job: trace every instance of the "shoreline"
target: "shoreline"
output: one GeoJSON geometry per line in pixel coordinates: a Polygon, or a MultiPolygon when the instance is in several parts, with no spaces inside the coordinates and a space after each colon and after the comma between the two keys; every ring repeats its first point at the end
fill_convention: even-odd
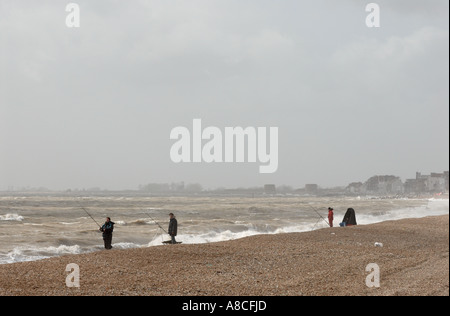
{"type": "MultiPolygon", "coordinates": [[[[293,229],[289,226],[279,228],[272,232],[256,231],[241,232],[235,233],[238,236],[230,236],[226,239],[215,238],[210,238],[203,240],[201,234],[198,236],[200,241],[196,240],[192,241],[192,234],[178,236],[183,240],[185,245],[199,245],[238,240],[248,237],[263,235],[275,235],[289,233],[298,233],[309,232],[322,229],[327,227],[321,221],[322,227],[316,227],[318,223],[312,228],[305,224],[306,227],[293,229]],[[184,238],[188,238],[187,242],[184,238]]],[[[0,261],[0,266],[6,264],[11,264],[23,262],[33,262],[69,255],[76,255],[87,254],[104,251],[103,244],[99,244],[88,249],[83,249],[75,243],[69,246],[62,244],[58,246],[49,246],[55,254],[46,255],[42,254],[37,254],[32,258],[24,258],[16,260],[14,259],[9,262],[5,261],[0,261]],[[69,248],[76,248],[75,250],[69,248]]],[[[410,214],[396,214],[399,216],[390,216],[387,218],[369,219],[371,220],[364,219],[364,214],[361,214],[362,221],[359,217],[358,225],[363,226],[395,220],[421,218],[431,216],[447,215],[448,211],[448,206],[447,204],[445,213],[436,212],[425,216],[416,214],[409,218],[410,214]]],[[[116,250],[136,249],[160,246],[159,235],[158,238],[154,239],[149,242],[141,243],[133,243],[120,241],[112,244],[116,250]]],[[[448,203],[448,199],[427,199],[420,201],[435,202],[445,201],[448,203]]],[[[401,209],[395,209],[391,215],[393,215],[401,209]]],[[[40,251],[48,251],[44,246],[40,251]]],[[[341,218],[342,214],[336,218],[341,218]]],[[[336,227],[338,221],[335,220],[336,227]]]]}
{"type": "Polygon", "coordinates": [[[101,251],[75,255],[66,255],[37,261],[23,262],[0,265],[0,295],[157,295],[227,296],[330,295],[449,295],[449,215],[415,219],[408,219],[344,228],[327,228],[309,232],[272,235],[258,235],[235,240],[204,244],[193,244],[101,251]],[[369,289],[364,282],[369,273],[364,270],[369,263],[377,263],[381,271],[381,288],[369,289]],[[80,268],[80,288],[68,288],[65,283],[67,275],[66,266],[75,262],[80,268]],[[384,247],[375,247],[375,243],[382,243],[384,247]]]}

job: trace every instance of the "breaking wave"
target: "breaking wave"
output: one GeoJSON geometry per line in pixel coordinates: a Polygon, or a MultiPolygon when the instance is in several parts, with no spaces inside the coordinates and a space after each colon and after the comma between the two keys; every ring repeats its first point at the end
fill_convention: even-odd
{"type": "Polygon", "coordinates": [[[114,222],[118,225],[125,226],[133,226],[149,225],[153,225],[156,223],[150,220],[144,219],[137,219],[139,220],[130,221],[130,222],[122,221],[118,221],[114,222]]]}
{"type": "Polygon", "coordinates": [[[80,246],[76,245],[72,246],[61,245],[57,247],[50,246],[48,247],[29,247],[23,246],[17,247],[8,253],[4,255],[0,255],[0,264],[4,264],[18,262],[31,261],[35,261],[57,256],[71,254],[79,254],[83,252],[80,246]]]}
{"type": "Polygon", "coordinates": [[[363,225],[371,224],[388,221],[404,219],[415,218],[421,218],[431,216],[449,215],[449,200],[444,200],[428,199],[428,205],[417,207],[403,208],[403,209],[380,212],[361,214],[357,215],[358,224],[363,225]]]}
{"type": "Polygon", "coordinates": [[[8,214],[4,215],[0,215],[0,221],[17,221],[22,222],[24,219],[24,217],[17,214],[8,214]]]}

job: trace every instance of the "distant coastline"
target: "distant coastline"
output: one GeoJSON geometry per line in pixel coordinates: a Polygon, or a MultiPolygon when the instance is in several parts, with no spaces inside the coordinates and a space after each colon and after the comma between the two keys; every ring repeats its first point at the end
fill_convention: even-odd
{"type": "Polygon", "coordinates": [[[193,197],[197,196],[202,197],[228,196],[235,197],[288,197],[357,197],[367,199],[445,199],[449,199],[449,192],[439,193],[395,194],[397,195],[375,194],[354,194],[343,192],[329,192],[315,195],[286,192],[272,193],[265,193],[262,188],[239,189],[207,190],[199,192],[148,192],[137,190],[93,190],[62,191],[54,190],[36,190],[0,191],[0,197],[15,197],[38,196],[84,197],[93,196],[99,197],[120,196],[126,197],[130,196],[135,197],[193,197]]]}

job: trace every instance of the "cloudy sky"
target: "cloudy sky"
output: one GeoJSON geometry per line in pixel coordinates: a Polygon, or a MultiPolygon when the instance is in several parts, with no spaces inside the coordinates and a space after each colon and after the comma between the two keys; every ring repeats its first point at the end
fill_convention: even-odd
{"type": "Polygon", "coordinates": [[[139,184],[182,181],[202,183],[207,188],[256,186],[271,183],[302,187],[308,182],[327,187],[367,180],[372,175],[395,174],[405,179],[415,176],[415,172],[441,172],[449,168],[449,2],[445,0],[378,0],[381,10],[381,28],[367,28],[365,6],[372,1],[350,0],[129,0],[79,0],[81,28],[68,28],[65,23],[67,2],[54,0],[0,0],[0,189],[14,187],[45,187],[56,189],[99,187],[109,189],[136,189],[139,184]],[[275,174],[259,174],[259,164],[174,164],[170,158],[170,132],[176,126],[192,128],[193,119],[201,118],[205,127],[279,127],[279,168],[275,174]]]}

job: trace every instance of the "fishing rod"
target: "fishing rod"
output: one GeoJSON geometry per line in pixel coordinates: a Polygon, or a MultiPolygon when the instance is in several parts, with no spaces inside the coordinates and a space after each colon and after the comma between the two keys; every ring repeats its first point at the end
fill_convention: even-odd
{"type": "Polygon", "coordinates": [[[98,224],[98,223],[86,209],[80,205],[80,208],[84,210],[89,217],[96,223],[99,228],[101,228],[100,224],[98,224]]]}
{"type": "Polygon", "coordinates": [[[323,219],[319,218],[315,224],[312,230],[316,230],[315,229],[317,225],[318,223],[319,225],[319,222],[323,219]]]}
{"type": "Polygon", "coordinates": [[[155,219],[148,214],[145,210],[138,206],[132,204],[130,205],[136,208],[141,209],[142,213],[144,214],[152,220],[164,233],[168,234],[168,233],[155,219]]]}
{"type": "Polygon", "coordinates": [[[155,222],[164,233],[168,234],[168,232],[155,220],[147,213],[146,212],[142,212],[145,214],[154,222],[155,222]]]}
{"type": "MultiPolygon", "coordinates": [[[[329,227],[331,227],[331,224],[318,212],[315,208],[308,204],[308,206],[312,208],[316,214],[318,214],[323,221],[326,222],[329,227]]],[[[316,224],[317,226],[317,223],[316,224]]]]}

